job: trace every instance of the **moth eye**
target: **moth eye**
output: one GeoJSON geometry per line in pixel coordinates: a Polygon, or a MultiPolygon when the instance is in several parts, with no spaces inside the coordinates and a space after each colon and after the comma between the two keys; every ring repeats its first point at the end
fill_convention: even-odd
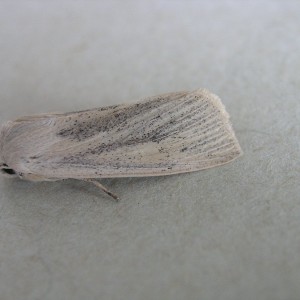
{"type": "Polygon", "coordinates": [[[6,169],[2,169],[1,171],[6,174],[13,175],[17,174],[16,173],[13,169],[6,168],[8,169],[4,168],[6,169]]]}
{"type": "Polygon", "coordinates": [[[0,167],[1,172],[5,174],[11,175],[15,175],[16,173],[13,169],[9,168],[10,167],[6,164],[2,164],[0,167]]]}

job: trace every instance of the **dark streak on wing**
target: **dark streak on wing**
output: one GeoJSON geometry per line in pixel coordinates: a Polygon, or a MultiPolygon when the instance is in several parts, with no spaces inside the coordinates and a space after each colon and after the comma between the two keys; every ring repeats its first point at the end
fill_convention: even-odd
{"type": "MultiPolygon", "coordinates": [[[[83,124],[75,120],[74,126],[66,131],[60,131],[58,134],[81,142],[93,136],[92,146],[87,146],[86,151],[77,154],[71,158],[65,158],[68,162],[81,159],[86,154],[100,155],[104,152],[110,152],[115,150],[132,146],[133,150],[141,144],[152,142],[158,143],[171,137],[176,138],[178,133],[184,133],[185,129],[197,121],[199,128],[207,122],[207,119],[198,120],[199,110],[205,112],[209,105],[204,102],[195,109],[195,103],[198,97],[193,97],[187,96],[185,100],[181,98],[177,99],[155,99],[155,101],[138,103],[113,112],[107,116],[101,118],[95,118],[87,124],[83,124]],[[111,138],[107,138],[105,143],[96,137],[99,132],[107,131],[108,126],[110,129],[111,138]],[[107,120],[114,118],[112,122],[107,125],[107,120]],[[130,127],[127,126],[126,120],[130,120],[130,127]],[[114,133],[114,127],[116,132],[114,133]]],[[[162,148],[160,152],[168,151],[162,148]]]]}
{"type": "MultiPolygon", "coordinates": [[[[127,121],[135,118],[138,112],[142,113],[147,119],[147,115],[152,111],[155,110],[165,102],[171,101],[167,98],[157,97],[152,100],[125,106],[124,105],[112,106],[107,107],[107,109],[100,108],[100,109],[93,110],[93,116],[89,118],[90,114],[90,110],[73,114],[66,118],[66,127],[58,132],[58,135],[62,137],[66,137],[80,142],[92,137],[101,132],[109,132],[115,127],[121,128],[127,126],[127,121]],[[102,112],[110,109],[110,112],[104,115],[102,112]]],[[[181,99],[183,93],[178,93],[177,99],[181,99]]],[[[172,98],[174,102],[176,99],[172,98]]]]}

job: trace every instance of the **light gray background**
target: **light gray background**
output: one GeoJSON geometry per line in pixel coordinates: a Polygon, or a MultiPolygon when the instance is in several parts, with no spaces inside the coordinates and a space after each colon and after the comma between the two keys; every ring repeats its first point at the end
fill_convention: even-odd
{"type": "Polygon", "coordinates": [[[0,300],[31,299],[112,299],[162,299],[166,300],[199,299],[209,300],[300,299],[300,166],[299,162],[300,132],[300,1],[257,1],[135,1],[58,1],[0,1],[0,80],[1,122],[23,115],[60,111],[64,112],[132,101],[147,96],[168,92],[206,87],[220,96],[226,106],[244,153],[243,157],[228,165],[206,171],[169,177],[103,180],[105,184],[123,198],[118,204],[91,185],[73,180],[54,183],[31,183],[0,178],[0,300]]]}

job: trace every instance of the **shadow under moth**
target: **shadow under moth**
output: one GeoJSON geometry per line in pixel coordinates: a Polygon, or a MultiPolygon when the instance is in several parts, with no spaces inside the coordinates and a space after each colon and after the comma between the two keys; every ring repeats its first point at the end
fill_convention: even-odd
{"type": "Polygon", "coordinates": [[[204,89],[200,89],[190,92],[184,91],[165,94],[146,98],[136,103],[124,104],[68,113],[52,113],[21,117],[13,121],[9,121],[1,126],[0,139],[0,169],[2,174],[13,177],[34,181],[53,181],[71,178],[92,182],[105,192],[114,198],[119,198],[96,180],[102,178],[158,176],[191,172],[214,167],[230,162],[242,154],[239,144],[229,121],[229,117],[220,99],[215,95],[204,89]]]}

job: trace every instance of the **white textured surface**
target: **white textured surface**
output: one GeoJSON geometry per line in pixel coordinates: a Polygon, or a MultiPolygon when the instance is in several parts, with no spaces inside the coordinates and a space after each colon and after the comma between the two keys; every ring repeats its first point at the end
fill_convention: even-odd
{"type": "Polygon", "coordinates": [[[66,2],[0,1],[0,122],[19,116],[43,112],[68,111],[124,102],[160,93],[206,87],[220,96],[227,108],[245,155],[233,163],[216,169],[170,177],[104,180],[106,184],[123,198],[118,204],[87,183],[74,181],[38,184],[0,179],[0,300],[31,299],[131,299],[171,299],[237,300],[268,299],[300,299],[300,96],[300,5],[298,1],[257,1],[224,2],[177,1],[155,2],[141,1],[76,1],[66,2]]]}

